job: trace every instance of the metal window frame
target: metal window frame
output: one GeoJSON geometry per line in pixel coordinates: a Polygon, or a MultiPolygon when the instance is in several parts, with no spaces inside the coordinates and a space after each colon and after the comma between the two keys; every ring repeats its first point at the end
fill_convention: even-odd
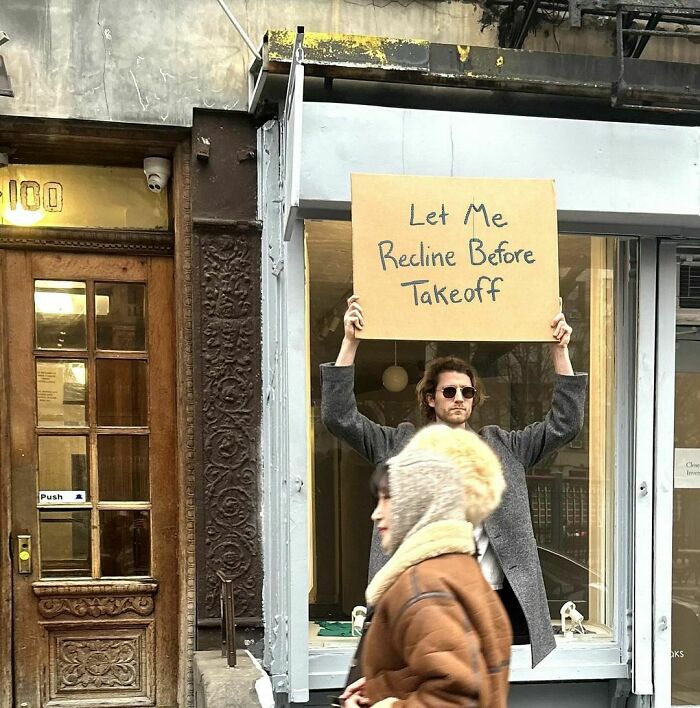
{"type": "Polygon", "coordinates": [[[264,663],[271,675],[274,693],[288,696],[291,703],[308,701],[308,653],[294,649],[306,645],[308,634],[308,605],[302,604],[298,612],[299,599],[306,596],[306,574],[291,569],[307,567],[305,470],[307,463],[307,417],[299,414],[299,402],[307,400],[307,381],[303,233],[297,233],[300,223],[294,225],[291,242],[284,241],[280,150],[281,134],[278,121],[270,121],[259,133],[259,145],[262,163],[259,210],[264,219],[262,253],[262,369],[263,393],[261,447],[263,478],[263,550],[264,560],[263,608],[265,631],[264,663]],[[302,318],[292,327],[289,322],[300,313],[302,318]],[[304,540],[300,543],[291,542],[295,534],[304,540]]]}
{"type": "Polygon", "coordinates": [[[656,340],[657,341],[654,409],[655,419],[654,453],[653,596],[653,648],[654,708],[671,708],[671,660],[672,560],[672,534],[674,475],[675,358],[677,290],[677,244],[672,241],[660,241],[658,251],[656,340]]]}
{"type": "MultiPolygon", "coordinates": [[[[264,447],[265,484],[265,616],[270,638],[266,642],[266,659],[277,692],[288,693],[291,702],[306,701],[309,691],[341,687],[354,649],[319,648],[308,645],[308,613],[306,573],[291,573],[292,568],[308,568],[306,536],[306,498],[301,474],[292,474],[306,455],[306,418],[297,414],[302,400],[306,406],[306,375],[296,378],[295,395],[286,372],[305,370],[307,326],[301,301],[305,272],[303,252],[303,220],[295,219],[292,239],[284,244],[281,214],[267,222],[269,235],[276,231],[282,255],[275,256],[273,245],[267,237],[263,249],[266,271],[263,277],[265,323],[263,329],[265,413],[264,447]],[[270,402],[278,399],[277,416],[271,416],[270,402]],[[296,345],[284,340],[290,332],[295,332],[296,345]],[[297,298],[290,298],[292,281],[296,283],[297,298]],[[293,454],[296,464],[281,464],[293,454]],[[295,432],[289,426],[296,419],[295,432]],[[277,282],[282,277],[284,288],[277,282]]],[[[560,643],[556,652],[536,669],[531,669],[528,647],[513,647],[511,681],[516,682],[629,679],[629,588],[640,586],[635,566],[628,563],[631,519],[630,501],[623,491],[629,487],[630,460],[641,453],[629,446],[630,435],[624,412],[629,411],[639,382],[623,375],[620,365],[617,377],[617,439],[615,550],[613,636],[609,643],[560,643]]],[[[653,327],[638,334],[638,349],[633,347],[636,295],[625,280],[626,266],[621,259],[618,264],[618,293],[621,298],[618,313],[616,346],[620,362],[644,358],[654,342],[653,327]]],[[[633,638],[633,655],[649,656],[651,641],[644,635],[633,638]]],[[[639,294],[648,284],[641,271],[642,251],[650,252],[645,239],[639,239],[639,294]]],[[[653,418],[637,425],[637,438],[652,438],[653,418]]],[[[648,675],[649,664],[637,661],[634,676],[648,675]]],[[[649,556],[650,546],[635,543],[635,553],[649,556]]],[[[638,604],[638,614],[643,617],[642,605],[638,604]]],[[[642,524],[642,517],[635,511],[635,517],[642,524]]],[[[647,692],[640,683],[640,692],[647,692]]]]}
{"type": "Polygon", "coordinates": [[[648,402],[654,400],[656,357],[657,243],[655,239],[641,239],[639,247],[639,272],[636,363],[636,401],[640,404],[634,406],[635,418],[635,445],[633,521],[633,549],[634,565],[632,589],[632,689],[635,694],[653,695],[652,598],[653,522],[654,418],[654,408],[648,402]]]}
{"type": "MultiPolygon", "coordinates": [[[[631,463],[636,451],[630,448],[630,432],[624,414],[631,407],[637,383],[632,372],[627,377],[620,365],[616,379],[617,418],[616,423],[615,521],[613,542],[616,556],[613,580],[615,600],[611,625],[613,635],[611,640],[592,643],[559,642],[556,652],[538,667],[531,669],[529,647],[513,646],[511,681],[515,683],[618,679],[630,679],[629,652],[630,639],[629,616],[629,590],[632,585],[632,568],[629,564],[631,516],[630,501],[623,491],[630,487],[631,463]]],[[[309,673],[306,690],[329,690],[342,687],[354,649],[310,646],[306,640],[309,673]]],[[[616,309],[617,353],[621,361],[633,361],[635,350],[633,343],[635,333],[637,292],[629,293],[625,261],[618,259],[618,293],[621,305],[616,309]]],[[[304,210],[302,206],[297,214],[294,230],[295,234],[286,247],[294,249],[295,243],[303,250],[303,222],[304,210]]],[[[288,309],[287,328],[306,332],[307,323],[299,311],[288,309]]],[[[298,607],[293,611],[298,621],[308,623],[308,603],[303,610],[298,607]]],[[[306,549],[306,535],[290,540],[289,545],[306,549]]],[[[578,226],[562,228],[561,233],[579,234],[581,230],[578,226]]],[[[644,430],[643,437],[652,438],[653,417],[651,427],[644,430]]],[[[300,652],[299,645],[289,645],[292,656],[300,652]]],[[[653,346],[653,331],[643,333],[653,346]]],[[[301,517],[300,513],[292,522],[298,530],[301,517]]],[[[290,406],[290,410],[299,410],[302,401],[298,398],[296,406],[290,406]]],[[[304,511],[303,534],[307,532],[304,511]]],[[[646,555],[652,551],[650,543],[646,555]]],[[[301,626],[296,636],[301,637],[301,626]]]]}

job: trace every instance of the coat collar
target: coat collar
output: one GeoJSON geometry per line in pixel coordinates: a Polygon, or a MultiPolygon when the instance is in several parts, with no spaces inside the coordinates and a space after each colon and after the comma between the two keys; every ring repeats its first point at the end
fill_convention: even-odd
{"type": "Polygon", "coordinates": [[[406,538],[386,564],[376,574],[366,590],[366,599],[369,606],[375,606],[379,600],[405,570],[425,560],[450,553],[474,554],[475,548],[473,527],[470,522],[459,520],[444,520],[431,523],[406,538]]]}

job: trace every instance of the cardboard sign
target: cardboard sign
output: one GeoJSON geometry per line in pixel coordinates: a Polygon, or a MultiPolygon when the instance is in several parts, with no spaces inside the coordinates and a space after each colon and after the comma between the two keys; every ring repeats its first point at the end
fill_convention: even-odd
{"type": "Polygon", "coordinates": [[[369,339],[472,341],[552,341],[551,321],[559,310],[558,235],[553,181],[540,180],[476,180],[456,178],[396,176],[352,174],[353,290],[360,298],[366,327],[358,336],[369,339]]]}

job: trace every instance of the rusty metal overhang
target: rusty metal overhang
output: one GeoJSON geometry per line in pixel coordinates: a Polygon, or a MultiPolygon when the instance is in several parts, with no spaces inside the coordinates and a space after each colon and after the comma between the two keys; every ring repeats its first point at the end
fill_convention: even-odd
{"type": "MultiPolygon", "coordinates": [[[[621,86],[619,58],[463,45],[438,44],[422,40],[307,32],[303,42],[305,76],[320,77],[328,81],[344,79],[505,91],[513,91],[608,100],[617,95],[617,106],[660,109],[674,111],[700,111],[700,65],[639,59],[625,59],[624,80],[621,86]]],[[[265,77],[288,74],[297,32],[290,30],[269,30],[265,36],[261,50],[262,60],[251,66],[251,111],[264,91],[265,77]]]]}
{"type": "Polygon", "coordinates": [[[3,96],[12,98],[14,97],[14,93],[12,89],[10,79],[8,75],[2,55],[0,55],[0,96],[3,96]]]}

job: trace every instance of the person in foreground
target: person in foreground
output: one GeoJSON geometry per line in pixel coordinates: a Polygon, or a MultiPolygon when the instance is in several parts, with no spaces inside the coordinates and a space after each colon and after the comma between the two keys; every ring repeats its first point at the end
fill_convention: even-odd
{"type": "MultiPolygon", "coordinates": [[[[507,487],[501,505],[486,521],[475,528],[481,571],[502,600],[512,625],[515,644],[530,645],[532,666],[539,664],[556,647],[530,514],[526,471],[576,437],[582,428],[585,408],[587,375],[574,373],[568,351],[572,330],[561,312],[551,321],[552,333],[551,356],[555,374],[551,408],[542,421],[533,423],[519,430],[508,430],[496,425],[486,425],[477,433],[499,457],[507,487]]],[[[344,320],[344,338],[335,363],[321,365],[322,393],[322,420],[331,433],[348,444],[375,466],[400,452],[416,433],[416,427],[408,421],[394,427],[380,425],[359,413],[354,394],[354,362],[359,343],[356,333],[364,327],[364,316],[357,296],[351,296],[344,320]]],[[[444,357],[427,363],[424,375],[416,388],[418,401],[424,420],[459,429],[469,429],[469,418],[484,396],[479,379],[468,363],[456,357],[444,357]]],[[[369,562],[369,580],[387,561],[387,555],[383,553],[375,525],[369,562]]],[[[357,667],[352,666],[349,680],[353,681],[357,667]]]]}
{"type": "Polygon", "coordinates": [[[392,556],[370,583],[366,592],[367,605],[373,609],[372,620],[365,637],[361,661],[363,677],[340,696],[346,706],[405,707],[472,706],[482,708],[506,707],[512,633],[508,617],[498,597],[484,578],[475,555],[474,524],[478,524],[498,506],[505,486],[501,467],[494,453],[477,435],[467,430],[432,424],[418,433],[402,452],[377,468],[372,481],[378,500],[372,516],[380,535],[382,549],[392,556]]]}

